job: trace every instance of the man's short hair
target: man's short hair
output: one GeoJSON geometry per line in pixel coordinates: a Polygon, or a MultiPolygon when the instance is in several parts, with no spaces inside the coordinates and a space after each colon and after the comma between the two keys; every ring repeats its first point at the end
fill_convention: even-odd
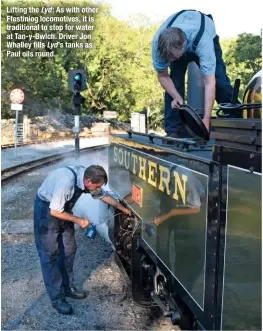
{"type": "Polygon", "coordinates": [[[93,184],[97,184],[102,182],[105,184],[107,184],[108,180],[107,174],[104,168],[98,165],[91,165],[85,170],[84,174],[84,178],[86,179],[90,179],[93,184]]]}
{"type": "Polygon", "coordinates": [[[167,61],[174,58],[175,54],[183,54],[185,50],[186,42],[186,38],[185,34],[180,28],[174,27],[169,27],[164,30],[164,31],[160,33],[158,40],[158,50],[161,57],[167,61]]]}

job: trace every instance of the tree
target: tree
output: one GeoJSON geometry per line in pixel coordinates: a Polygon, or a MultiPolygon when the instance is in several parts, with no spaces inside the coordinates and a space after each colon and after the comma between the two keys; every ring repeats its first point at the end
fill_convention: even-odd
{"type": "Polygon", "coordinates": [[[261,47],[262,41],[261,36],[257,35],[243,33],[234,38],[222,41],[221,44],[223,51],[223,57],[227,67],[227,72],[233,85],[235,78],[240,78],[241,80],[240,91],[239,95],[241,99],[247,85],[249,81],[261,68],[261,60],[262,54],[261,47]]]}
{"type": "MultiPolygon", "coordinates": [[[[111,16],[109,5],[100,5],[96,20],[95,30],[92,36],[93,48],[86,49],[74,48],[56,48],[53,57],[18,57],[14,58],[6,56],[7,46],[6,15],[6,8],[10,1],[5,0],[1,2],[2,10],[2,117],[6,118],[14,115],[10,110],[9,91],[14,88],[21,88],[25,93],[25,100],[24,109],[28,109],[31,116],[44,114],[49,110],[58,110],[62,112],[72,112],[71,107],[72,91],[68,90],[67,83],[67,70],[77,68],[87,68],[87,78],[88,88],[83,93],[86,99],[83,109],[83,114],[94,113],[102,115],[103,110],[117,110],[119,120],[129,120],[132,112],[140,111],[146,108],[150,117],[152,128],[158,128],[162,126],[164,104],[163,99],[164,92],[159,83],[152,65],[151,52],[152,39],[159,26],[152,23],[146,16],[137,16],[126,22],[121,21],[111,16]]],[[[236,77],[241,78],[241,88],[240,95],[242,95],[248,80],[261,68],[261,37],[250,34],[242,34],[236,38],[222,41],[223,54],[232,85],[236,77]]],[[[69,7],[67,0],[36,0],[32,1],[22,0],[18,3],[22,9],[30,6],[44,7],[49,5],[63,7],[69,7]]],[[[82,0],[78,2],[78,7],[85,6],[95,6],[91,1],[82,0]]],[[[47,39],[44,50],[50,52],[47,39]]],[[[57,16],[64,15],[63,13],[54,13],[49,15],[57,16]]],[[[82,14],[77,12],[74,16],[81,18],[82,14]]],[[[73,35],[75,31],[63,31],[73,35]]],[[[35,14],[36,18],[41,14],[35,14]]],[[[30,34],[26,30],[24,34],[30,34]]],[[[19,16],[19,13],[12,16],[19,16]]]]}

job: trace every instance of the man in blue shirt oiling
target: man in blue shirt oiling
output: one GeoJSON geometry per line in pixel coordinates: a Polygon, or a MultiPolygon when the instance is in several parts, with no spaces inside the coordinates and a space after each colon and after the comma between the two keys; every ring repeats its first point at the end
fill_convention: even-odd
{"type": "Polygon", "coordinates": [[[53,170],[44,181],[38,190],[34,204],[34,233],[36,246],[39,256],[44,282],[53,307],[61,314],[72,314],[73,310],[71,306],[64,298],[83,299],[86,297],[86,293],[76,288],[75,285],[73,268],[77,246],[76,245],[74,223],[78,224],[81,228],[88,228],[90,221],[86,218],[81,218],[73,215],[72,210],[77,201],[83,193],[91,194],[94,199],[98,199],[121,210],[125,214],[131,215],[131,211],[105,192],[101,187],[108,182],[106,171],[100,165],[92,165],[87,168],[80,166],[67,166],[53,170]]]}
{"type": "Polygon", "coordinates": [[[152,56],[153,66],[157,73],[158,80],[165,91],[165,129],[167,136],[174,137],[184,137],[186,133],[178,113],[175,108],[179,108],[183,101],[185,89],[185,73],[189,62],[195,61],[199,67],[204,80],[205,91],[204,110],[204,116],[203,121],[207,129],[209,129],[212,108],[215,100],[219,103],[231,103],[232,89],[222,57],[222,51],[219,42],[219,38],[216,34],[215,26],[211,15],[206,15],[198,11],[192,10],[183,10],[167,18],[161,26],[153,38],[152,49],[152,56]],[[170,75],[168,72],[168,67],[170,67],[170,75]]]}

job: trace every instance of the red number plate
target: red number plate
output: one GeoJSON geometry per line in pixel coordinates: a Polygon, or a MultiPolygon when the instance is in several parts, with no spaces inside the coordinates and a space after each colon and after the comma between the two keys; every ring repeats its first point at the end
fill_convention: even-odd
{"type": "Polygon", "coordinates": [[[142,188],[141,188],[138,186],[134,184],[133,183],[132,190],[132,198],[141,208],[142,206],[142,188]]]}

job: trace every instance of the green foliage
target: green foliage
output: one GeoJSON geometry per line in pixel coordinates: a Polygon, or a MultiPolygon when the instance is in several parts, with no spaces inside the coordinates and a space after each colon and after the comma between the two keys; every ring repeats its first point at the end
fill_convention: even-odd
{"type": "Polygon", "coordinates": [[[261,63],[262,53],[261,48],[262,40],[261,36],[257,35],[243,33],[239,35],[235,38],[221,41],[221,44],[223,55],[224,60],[227,67],[227,72],[233,85],[235,78],[241,78],[240,94],[239,92],[240,99],[242,99],[245,89],[249,81],[261,68],[261,63]]]}
{"type": "MultiPolygon", "coordinates": [[[[96,46],[87,50],[79,49],[55,49],[55,57],[31,58],[16,58],[6,57],[6,8],[9,2],[2,1],[2,104],[2,117],[7,118],[14,115],[10,110],[9,92],[14,88],[21,88],[25,93],[25,108],[31,116],[45,114],[49,111],[72,112],[71,107],[72,91],[68,90],[67,83],[67,69],[82,68],[87,68],[88,89],[82,93],[87,98],[83,110],[84,115],[91,113],[102,115],[103,110],[114,110],[118,112],[118,120],[129,121],[132,112],[140,111],[146,108],[150,117],[151,127],[155,129],[161,128],[163,124],[163,90],[160,86],[151,62],[151,44],[153,36],[159,27],[153,24],[144,16],[133,18],[132,22],[122,22],[111,16],[108,5],[102,5],[96,18],[96,27],[91,39],[96,46]]],[[[248,81],[261,67],[261,37],[250,34],[241,34],[236,39],[223,40],[221,43],[228,73],[232,83],[236,77],[241,78],[241,96],[248,81]]],[[[34,1],[22,0],[18,2],[20,7],[35,6],[46,6],[46,1],[38,0],[34,1]]],[[[53,0],[52,5],[67,6],[69,1],[53,0]]],[[[78,4],[84,6],[91,6],[92,2],[83,0],[78,4]]],[[[58,17],[59,13],[53,13],[58,17]]]]}
{"type": "Polygon", "coordinates": [[[244,63],[244,67],[251,70],[255,73],[259,71],[261,68],[261,60],[262,54],[261,45],[262,41],[261,40],[261,36],[257,35],[247,34],[243,33],[238,36],[235,49],[234,50],[234,57],[236,65],[240,63],[244,63]]]}

